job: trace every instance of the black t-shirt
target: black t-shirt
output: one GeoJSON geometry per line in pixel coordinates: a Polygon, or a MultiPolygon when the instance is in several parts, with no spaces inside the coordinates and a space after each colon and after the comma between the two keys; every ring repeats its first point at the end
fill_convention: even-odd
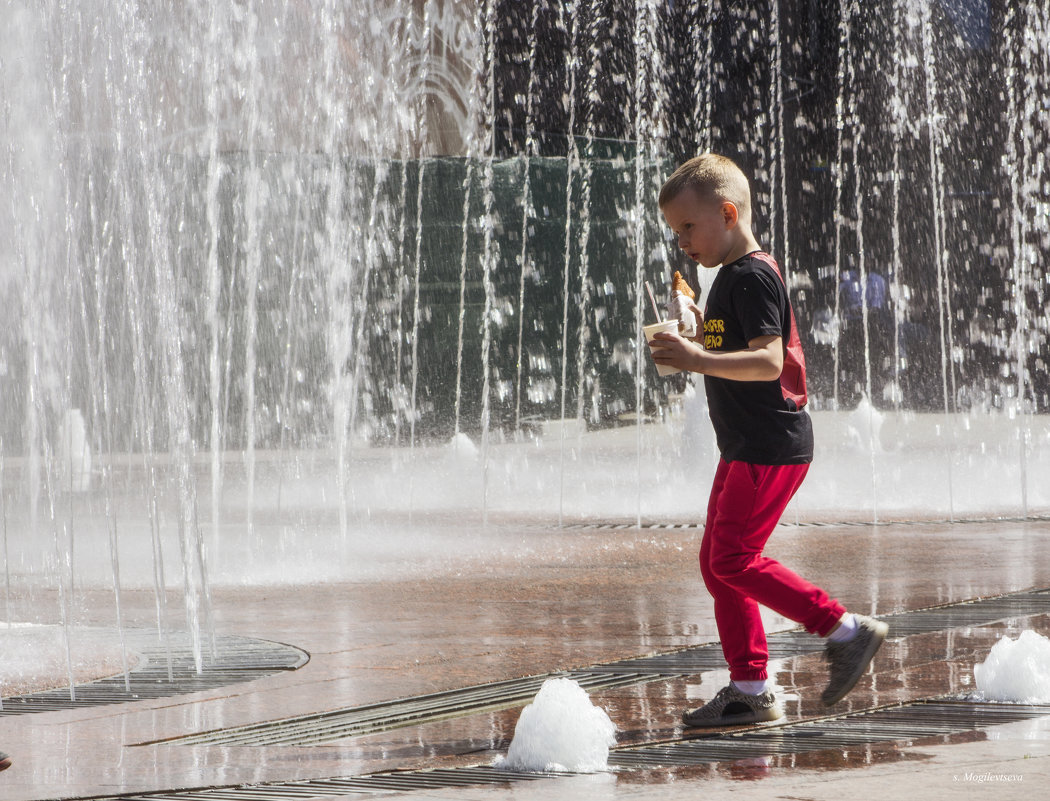
{"type": "Polygon", "coordinates": [[[755,252],[720,268],[708,295],[704,316],[704,347],[712,352],[746,350],[751,339],[772,334],[782,337],[785,350],[784,369],[779,379],[768,381],[740,381],[704,376],[711,418],[722,459],[772,465],[810,463],[813,455],[813,437],[811,421],[806,411],[805,363],[786,288],[775,261],[767,253],[755,252]]]}

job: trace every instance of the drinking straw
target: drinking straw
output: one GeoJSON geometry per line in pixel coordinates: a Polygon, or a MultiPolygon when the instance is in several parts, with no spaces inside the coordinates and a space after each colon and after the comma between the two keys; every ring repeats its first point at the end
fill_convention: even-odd
{"type": "Polygon", "coordinates": [[[655,317],[658,323],[661,319],[661,315],[651,286],[648,280],[645,281],[645,286],[654,311],[655,317]]]}

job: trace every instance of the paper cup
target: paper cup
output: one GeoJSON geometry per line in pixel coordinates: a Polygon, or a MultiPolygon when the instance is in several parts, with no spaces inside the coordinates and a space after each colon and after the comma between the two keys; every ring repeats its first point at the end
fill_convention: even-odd
{"type": "MultiPolygon", "coordinates": [[[[651,342],[655,334],[661,332],[672,332],[677,333],[679,329],[679,323],[677,319],[670,319],[643,326],[643,331],[645,334],[647,342],[651,342]]],[[[675,374],[681,372],[680,369],[666,365],[656,364],[657,371],[659,376],[665,376],[675,374]]]]}

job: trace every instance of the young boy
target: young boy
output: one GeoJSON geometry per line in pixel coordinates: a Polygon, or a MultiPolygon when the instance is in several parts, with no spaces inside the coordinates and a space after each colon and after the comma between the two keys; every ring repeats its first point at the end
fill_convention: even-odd
{"type": "Polygon", "coordinates": [[[762,550],[790,500],[806,475],[813,451],[812,426],[806,410],[805,364],[788,295],[776,262],[760,248],[752,232],[749,182],[734,162],[720,155],[706,154],[687,161],[672,174],[662,188],[658,203],[683,252],[704,267],[721,268],[710,290],[704,311],[693,305],[699,323],[696,342],[674,334],[657,334],[650,348],[655,362],[703,374],[711,418],[721,456],[711,491],[700,555],[701,574],[711,595],[723,652],[730,668],[731,683],[705,705],[682,715],[686,726],[707,727],[774,721],[784,716],[767,675],[768,650],[758,604],[804,625],[807,631],[828,638],[825,648],[831,678],[821,697],[827,707],[841,700],[863,674],[888,632],[886,623],[849,612],[836,600],[774,560],[762,556],[762,550]]]}

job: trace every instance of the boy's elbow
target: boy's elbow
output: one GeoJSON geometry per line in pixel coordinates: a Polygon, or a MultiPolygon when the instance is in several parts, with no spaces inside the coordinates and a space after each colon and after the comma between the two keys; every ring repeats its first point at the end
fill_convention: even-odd
{"type": "Polygon", "coordinates": [[[784,358],[781,337],[769,336],[754,339],[749,342],[749,348],[756,358],[753,364],[753,371],[755,375],[755,380],[766,381],[778,380],[783,370],[784,358]]]}
{"type": "Polygon", "coordinates": [[[761,380],[770,381],[779,380],[782,373],[782,365],[774,365],[770,364],[763,372],[763,376],[761,380]]]}
{"type": "Polygon", "coordinates": [[[778,359],[774,355],[765,363],[763,371],[763,380],[770,381],[779,380],[783,370],[783,358],[778,359]]]}

